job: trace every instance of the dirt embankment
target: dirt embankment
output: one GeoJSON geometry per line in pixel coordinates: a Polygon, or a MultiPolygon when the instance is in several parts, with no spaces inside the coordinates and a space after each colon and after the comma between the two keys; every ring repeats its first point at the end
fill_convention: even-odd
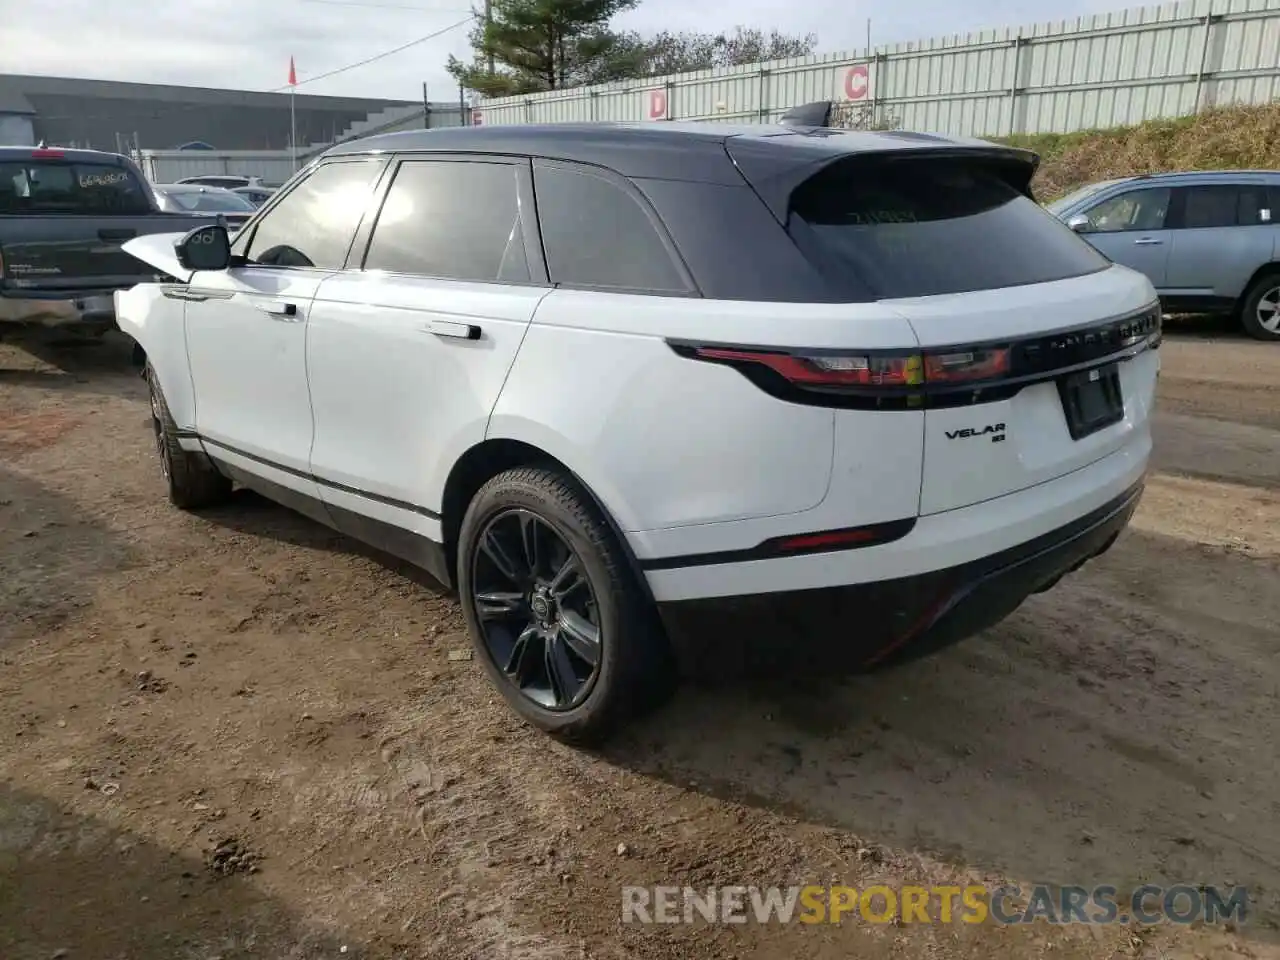
{"type": "Polygon", "coordinates": [[[1231,106],[1204,112],[1198,116],[1148,122],[1136,126],[1062,134],[1046,134],[1012,137],[1003,141],[1037,151],[1043,160],[1034,185],[1038,198],[1049,202],[1083,185],[1097,181],[1146,173],[1191,170],[1251,169],[1280,169],[1280,102],[1258,106],[1231,106]]]}

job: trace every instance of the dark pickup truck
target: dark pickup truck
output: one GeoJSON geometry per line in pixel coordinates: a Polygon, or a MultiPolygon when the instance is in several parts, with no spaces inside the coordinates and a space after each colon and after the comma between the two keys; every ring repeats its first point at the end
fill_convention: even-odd
{"type": "Polygon", "coordinates": [[[0,147],[0,337],[16,327],[67,327],[79,333],[99,334],[114,326],[113,292],[155,278],[153,269],[120,249],[123,243],[140,235],[184,232],[213,218],[161,212],[154,193],[137,166],[126,157],[98,151],[34,147],[0,147]]]}

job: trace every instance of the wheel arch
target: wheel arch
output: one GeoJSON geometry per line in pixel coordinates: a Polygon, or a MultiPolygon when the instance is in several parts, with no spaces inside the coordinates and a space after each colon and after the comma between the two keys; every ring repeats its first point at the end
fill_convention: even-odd
{"type": "Polygon", "coordinates": [[[1237,312],[1242,309],[1249,294],[1255,284],[1263,277],[1270,274],[1280,275],[1280,260],[1271,260],[1258,267],[1249,277],[1242,289],[1236,301],[1236,308],[1237,312]]]}
{"type": "Polygon", "coordinates": [[[647,579],[614,512],[587,480],[568,463],[539,446],[524,440],[507,437],[490,437],[470,447],[458,458],[446,479],[441,502],[441,527],[448,568],[452,575],[456,574],[458,554],[458,537],[467,507],[476,493],[488,480],[507,470],[523,466],[543,466],[561,472],[571,479],[599,510],[619,544],[639,588],[650,603],[654,601],[647,579]]]}

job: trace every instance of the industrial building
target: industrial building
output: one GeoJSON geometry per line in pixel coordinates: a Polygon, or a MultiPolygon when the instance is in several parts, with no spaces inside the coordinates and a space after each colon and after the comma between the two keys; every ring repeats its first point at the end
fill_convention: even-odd
{"type": "MultiPolygon", "coordinates": [[[[46,143],[122,152],[141,149],[170,150],[194,144],[218,151],[290,150],[290,94],[38,76],[0,75],[0,145],[46,143]]],[[[403,124],[423,115],[422,102],[308,95],[298,92],[295,102],[298,149],[347,138],[355,133],[381,130],[384,124],[403,124]]],[[[437,105],[442,108],[451,107],[456,119],[457,103],[437,105]]]]}

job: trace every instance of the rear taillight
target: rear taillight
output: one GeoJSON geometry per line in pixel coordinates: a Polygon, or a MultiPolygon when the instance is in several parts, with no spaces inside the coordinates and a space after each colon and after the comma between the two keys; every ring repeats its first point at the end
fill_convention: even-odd
{"type": "Polygon", "coordinates": [[[54,149],[42,149],[33,150],[31,156],[34,159],[58,159],[66,157],[63,151],[54,149]]]}
{"type": "Polygon", "coordinates": [[[1130,358],[1143,350],[1158,348],[1161,340],[1161,311],[1155,304],[1131,315],[1071,329],[993,343],[959,344],[924,349],[844,350],[809,348],[769,348],[668,339],[668,346],[681,357],[730,366],[771,395],[792,402],[855,409],[911,409],[968,405],[1007,399],[1030,384],[1056,380],[1064,374],[1130,358]]]}
{"type": "Polygon", "coordinates": [[[794,385],[815,387],[904,388],[936,383],[943,384],[971,383],[1005,377],[1010,371],[1010,351],[1008,347],[974,349],[965,351],[858,354],[799,354],[711,347],[696,347],[691,354],[697,359],[741,365],[756,364],[774,372],[794,385]]]}
{"type": "Polygon", "coordinates": [[[922,382],[920,357],[916,355],[802,355],[709,347],[695,348],[694,356],[699,359],[737,364],[748,363],[761,365],[780,375],[793,384],[820,386],[906,386],[922,382]]]}

